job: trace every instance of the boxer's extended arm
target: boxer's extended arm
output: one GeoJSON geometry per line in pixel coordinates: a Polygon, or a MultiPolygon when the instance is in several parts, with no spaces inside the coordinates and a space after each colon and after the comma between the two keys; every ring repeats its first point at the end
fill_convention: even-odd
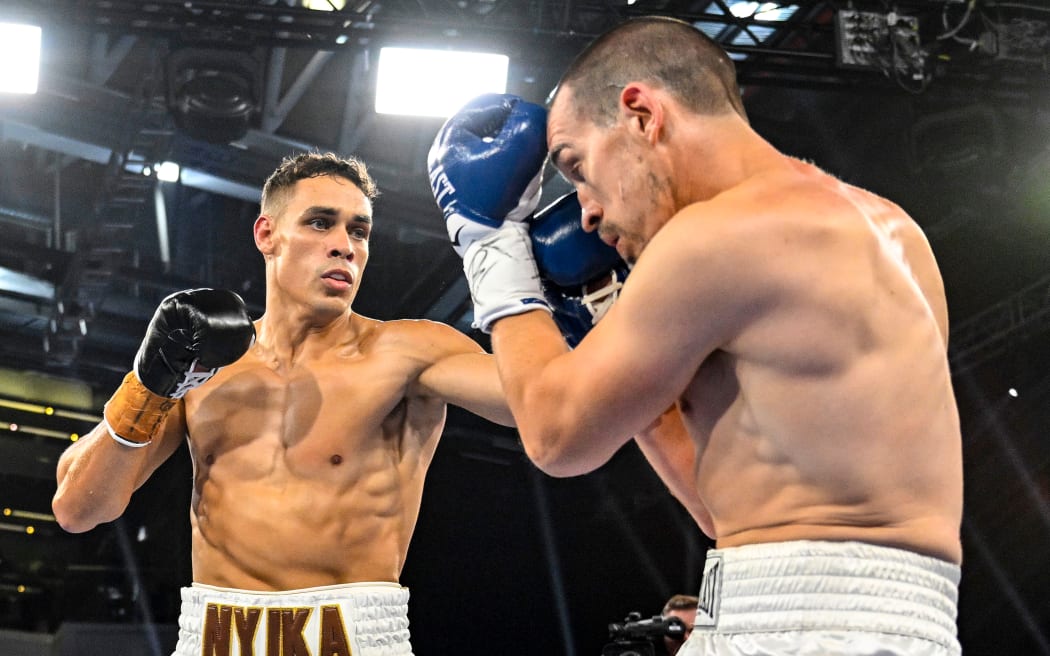
{"type": "Polygon", "coordinates": [[[495,360],[492,355],[483,353],[464,353],[446,357],[429,368],[421,378],[421,385],[434,395],[442,398],[448,403],[459,406],[492,422],[506,426],[514,426],[514,419],[507,404],[500,381],[495,360]]]}
{"type": "Polygon", "coordinates": [[[71,446],[60,460],[57,471],[58,487],[52,505],[57,522],[70,532],[81,532],[120,516],[126,507],[131,495],[162,462],[173,453],[185,431],[181,399],[187,391],[207,381],[218,369],[239,359],[249,348],[255,336],[254,327],[239,296],[224,290],[198,289],[172,294],[162,301],[152,319],[135,359],[134,368],[104,407],[104,420],[82,441],[71,446]]]}
{"type": "Polygon", "coordinates": [[[507,426],[514,426],[514,421],[504,395],[494,357],[484,352],[478,344],[465,335],[446,326],[430,325],[431,330],[428,336],[428,345],[433,361],[421,373],[417,382],[417,393],[442,399],[446,403],[456,405],[493,422],[507,426]]]}

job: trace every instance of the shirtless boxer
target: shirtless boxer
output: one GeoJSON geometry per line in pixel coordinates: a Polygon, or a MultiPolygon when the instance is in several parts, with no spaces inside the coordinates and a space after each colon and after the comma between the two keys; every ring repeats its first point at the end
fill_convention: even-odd
{"type": "Polygon", "coordinates": [[[397,585],[420,507],[424,478],[444,425],[447,403],[456,404],[498,423],[511,425],[492,357],[462,333],[433,321],[376,321],[351,310],[368,260],[375,186],[362,163],[314,153],[285,160],[265,184],[253,235],[266,264],[266,310],[253,326],[236,294],[215,289],[176,293],[161,304],[137,358],[135,370],[105,407],[105,421],[64,453],[58,465],[58,488],[53,504],[56,519],[67,530],[78,533],[121,516],[133,492],[187,439],[195,470],[191,509],[193,586],[184,590],[177,655],[196,656],[323,654],[327,656],[410,654],[406,589],[397,585]],[[197,371],[221,367],[211,380],[197,371]]]}
{"type": "MultiPolygon", "coordinates": [[[[956,619],[962,500],[961,437],[946,352],[948,329],[944,287],[931,250],[918,225],[896,205],[777,151],[748,125],[729,56],[689,23],[658,18],[631,20],[596,40],[572,65],[559,84],[545,127],[523,103],[501,101],[450,119],[430,152],[430,167],[448,179],[433,186],[450,228],[466,221],[480,225],[470,246],[461,245],[478,327],[491,332],[501,377],[527,453],[540,468],[557,477],[592,472],[634,435],[655,469],[716,544],[707,560],[694,632],[679,654],[959,654],[956,619]],[[467,167],[457,144],[472,143],[478,162],[508,156],[527,136],[546,141],[550,160],[578,191],[583,223],[634,265],[615,305],[573,350],[569,349],[539,297],[527,221],[480,222],[459,192],[486,177],[485,167],[467,167]]],[[[526,198],[533,192],[531,172],[504,182],[526,198]]],[[[533,172],[543,165],[526,151],[533,172]]]]}

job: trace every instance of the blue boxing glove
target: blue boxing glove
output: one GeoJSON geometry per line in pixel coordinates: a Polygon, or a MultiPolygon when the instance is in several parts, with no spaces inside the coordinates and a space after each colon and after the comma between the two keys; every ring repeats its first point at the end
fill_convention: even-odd
{"type": "Polygon", "coordinates": [[[617,297],[630,268],[614,249],[601,241],[596,232],[584,232],[581,221],[582,210],[574,191],[560,198],[536,214],[531,225],[530,236],[545,296],[552,308],[555,321],[569,345],[575,347],[608,310],[617,297]]]}
{"type": "Polygon", "coordinates": [[[445,218],[449,236],[457,253],[463,257],[467,247],[477,239],[488,235],[506,221],[522,221],[532,216],[539,200],[542,169],[546,158],[546,109],[508,94],[484,94],[472,100],[443,124],[428,154],[428,171],[433,195],[445,218]]]}
{"type": "Polygon", "coordinates": [[[428,172],[434,198],[444,215],[449,236],[457,253],[461,255],[474,303],[474,326],[488,333],[496,319],[536,309],[548,310],[531,250],[526,219],[531,217],[539,201],[542,171],[546,156],[546,109],[507,94],[485,94],[474,99],[447,121],[440,130],[428,154],[428,172]]]}

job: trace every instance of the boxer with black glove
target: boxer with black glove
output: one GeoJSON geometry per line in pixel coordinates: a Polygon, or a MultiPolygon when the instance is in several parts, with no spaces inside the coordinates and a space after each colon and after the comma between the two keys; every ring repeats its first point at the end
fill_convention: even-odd
{"type": "Polygon", "coordinates": [[[363,162],[329,153],[303,153],[285,159],[265,182],[252,236],[266,266],[265,310],[256,322],[256,341],[240,300],[227,292],[196,290],[176,294],[163,302],[136,359],[135,370],[105,408],[105,421],[68,448],[59,460],[53,509],[56,520],[66,531],[83,532],[123,515],[133,495],[177,449],[187,446],[194,473],[190,509],[193,582],[182,588],[177,656],[208,654],[340,653],[361,656],[409,656],[408,591],[398,582],[419,512],[425,479],[451,403],[499,424],[513,424],[492,356],[463,332],[435,321],[372,319],[352,308],[369,260],[376,186],[363,162]],[[247,630],[228,618],[256,617],[247,630]]]}

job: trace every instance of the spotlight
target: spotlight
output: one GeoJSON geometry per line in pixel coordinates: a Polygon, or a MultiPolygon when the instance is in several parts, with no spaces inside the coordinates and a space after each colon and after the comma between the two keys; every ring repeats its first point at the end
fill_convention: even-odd
{"type": "Polygon", "coordinates": [[[38,83],[41,40],[41,28],[37,26],[7,23],[0,23],[0,92],[36,94],[38,83]]]}
{"type": "Polygon", "coordinates": [[[213,143],[229,143],[245,136],[258,111],[262,90],[260,63],[249,54],[241,51],[210,48],[185,48],[172,52],[166,63],[168,105],[177,126],[189,136],[213,143]]]}
{"type": "Polygon", "coordinates": [[[303,0],[303,7],[307,9],[319,11],[341,11],[345,6],[347,0],[303,0]]]}
{"type": "Polygon", "coordinates": [[[165,161],[157,165],[155,172],[158,180],[168,182],[176,182],[179,180],[180,172],[180,165],[171,161],[165,161]]]}
{"type": "Polygon", "coordinates": [[[380,50],[375,106],[376,113],[439,117],[449,117],[477,95],[488,92],[505,93],[509,59],[506,55],[387,47],[380,50]]]}

